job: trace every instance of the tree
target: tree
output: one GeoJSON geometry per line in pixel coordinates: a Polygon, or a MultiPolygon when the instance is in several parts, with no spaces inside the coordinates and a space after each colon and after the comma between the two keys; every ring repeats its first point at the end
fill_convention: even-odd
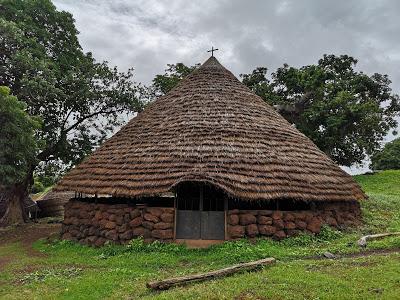
{"type": "Polygon", "coordinates": [[[201,65],[197,64],[193,66],[188,67],[182,63],[178,63],[176,64],[167,64],[167,68],[164,74],[156,75],[152,82],[153,83],[151,88],[153,92],[153,98],[161,96],[165,94],[175,87],[182,79],[188,75],[193,71],[201,65]]]}
{"type": "Polygon", "coordinates": [[[376,170],[400,169],[400,138],[397,139],[385,144],[384,148],[376,153],[371,157],[371,169],[376,170]]]}
{"type": "Polygon", "coordinates": [[[132,79],[132,68],[126,73],[118,72],[117,68],[110,68],[106,62],[97,63],[90,53],[84,53],[77,38],[77,31],[71,14],[57,10],[49,0],[2,0],[0,4],[0,85],[9,86],[13,94],[26,102],[28,114],[40,117],[43,121],[43,126],[36,136],[43,141],[43,146],[37,154],[26,175],[30,182],[38,163],[42,167],[59,164],[71,166],[78,162],[85,156],[119,125],[126,121],[122,113],[130,114],[142,110],[142,105],[138,98],[138,90],[132,79]]]}
{"type": "Polygon", "coordinates": [[[318,147],[339,164],[347,166],[357,163],[361,163],[367,155],[373,155],[379,148],[380,143],[389,130],[397,125],[395,117],[399,114],[400,108],[399,96],[391,92],[389,76],[376,73],[371,76],[353,70],[358,60],[346,55],[337,56],[333,55],[324,55],[317,65],[310,65],[299,68],[290,67],[286,64],[273,73],[270,81],[266,78],[267,68],[257,68],[250,74],[242,74],[243,83],[270,104],[275,106],[282,115],[291,123],[295,124],[297,128],[312,140],[318,147]]]}
{"type": "Polygon", "coordinates": [[[17,100],[16,96],[11,96],[9,88],[0,85],[0,126],[1,130],[0,139],[0,207],[4,207],[4,211],[0,211],[0,226],[25,221],[26,217],[22,199],[26,196],[28,182],[26,175],[36,158],[36,153],[38,149],[38,145],[34,136],[35,132],[40,128],[41,124],[37,118],[30,117],[26,112],[26,104],[17,100]]]}

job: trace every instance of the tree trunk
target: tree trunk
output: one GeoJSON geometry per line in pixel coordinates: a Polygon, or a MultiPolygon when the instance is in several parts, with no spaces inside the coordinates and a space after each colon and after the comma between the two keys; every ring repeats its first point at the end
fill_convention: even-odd
{"type": "Polygon", "coordinates": [[[24,204],[24,200],[28,193],[26,184],[16,184],[10,187],[0,189],[0,227],[26,222],[28,219],[28,215],[25,209],[24,204]]]}
{"type": "Polygon", "coordinates": [[[31,165],[23,182],[17,183],[11,186],[0,186],[0,227],[8,226],[8,225],[24,223],[28,221],[28,213],[25,207],[25,203],[24,202],[25,198],[29,196],[29,188],[33,183],[33,171],[36,167],[33,165],[31,165]]]}

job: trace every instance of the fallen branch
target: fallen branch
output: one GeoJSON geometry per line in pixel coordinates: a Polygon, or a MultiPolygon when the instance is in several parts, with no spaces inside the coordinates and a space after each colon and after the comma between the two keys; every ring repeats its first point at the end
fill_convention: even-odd
{"type": "Polygon", "coordinates": [[[275,262],[275,258],[267,258],[251,262],[239,264],[229,267],[222,269],[201,274],[190,275],[186,276],[167,279],[159,281],[150,282],[146,284],[147,287],[156,290],[164,290],[168,289],[173,286],[177,286],[186,284],[192,282],[196,281],[197,282],[215,278],[222,277],[235,273],[245,271],[253,270],[265,265],[273,264],[275,262]]]}
{"type": "Polygon", "coordinates": [[[390,233],[386,233],[369,235],[364,236],[360,238],[357,242],[357,244],[361,247],[366,247],[367,245],[367,241],[370,240],[374,240],[379,239],[384,237],[393,236],[400,236],[400,232],[394,232],[390,233]]]}

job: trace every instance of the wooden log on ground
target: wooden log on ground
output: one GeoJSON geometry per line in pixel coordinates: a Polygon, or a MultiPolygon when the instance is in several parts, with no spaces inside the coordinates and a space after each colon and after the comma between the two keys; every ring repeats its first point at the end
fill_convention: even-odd
{"type": "Polygon", "coordinates": [[[367,245],[367,241],[369,240],[373,240],[382,238],[390,236],[400,236],[400,232],[393,232],[391,233],[387,233],[368,235],[364,236],[360,238],[357,242],[357,244],[361,247],[366,247],[367,245]]]}
{"type": "Polygon", "coordinates": [[[244,271],[248,271],[260,268],[261,266],[273,264],[276,260],[273,258],[268,258],[259,260],[235,265],[233,266],[218,270],[205,273],[172,278],[159,281],[150,282],[146,284],[147,287],[156,290],[165,290],[170,288],[176,286],[184,285],[191,282],[197,282],[222,277],[236,273],[244,271]]]}

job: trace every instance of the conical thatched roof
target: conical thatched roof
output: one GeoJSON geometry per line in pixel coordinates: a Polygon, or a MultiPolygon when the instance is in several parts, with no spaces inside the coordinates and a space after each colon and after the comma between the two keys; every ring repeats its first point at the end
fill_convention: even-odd
{"type": "Polygon", "coordinates": [[[82,163],[68,173],[58,185],[56,190],[69,190],[90,194],[108,194],[116,196],[135,197],[155,195],[172,190],[179,183],[185,181],[202,181],[211,183],[222,189],[232,197],[248,200],[288,199],[307,200],[343,200],[348,201],[361,199],[365,196],[357,184],[306,137],[291,125],[271,107],[246,87],[230,72],[223,67],[215,58],[211,57],[198,69],[184,79],[176,88],[154,102],[107,141],[82,163]]]}

